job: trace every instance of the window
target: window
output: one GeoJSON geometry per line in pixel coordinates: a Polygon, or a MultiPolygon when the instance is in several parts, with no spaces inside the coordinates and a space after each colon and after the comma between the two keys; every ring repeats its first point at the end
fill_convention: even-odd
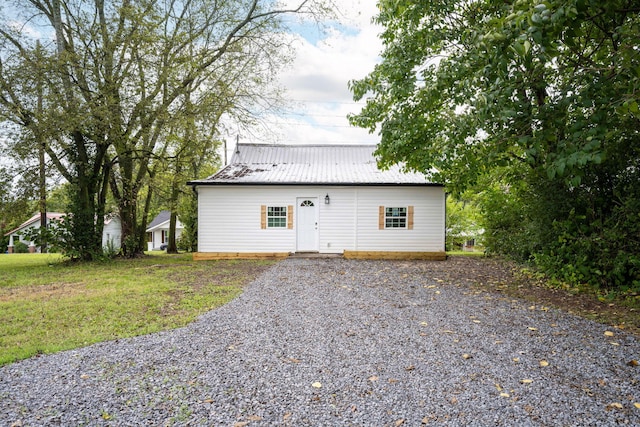
{"type": "Polygon", "coordinates": [[[407,207],[385,207],[385,228],[406,228],[407,224],[407,207]]]}
{"type": "Polygon", "coordinates": [[[379,229],[413,229],[414,206],[402,207],[391,207],[379,206],[379,229]]]}
{"type": "Polygon", "coordinates": [[[283,206],[284,207],[268,206],[267,209],[267,228],[286,228],[287,224],[287,208],[283,206]]]}
{"type": "Polygon", "coordinates": [[[294,206],[290,205],[286,206],[273,206],[261,205],[261,220],[260,227],[261,229],[274,228],[282,228],[293,229],[293,214],[294,206]]]}
{"type": "Polygon", "coordinates": [[[161,243],[166,243],[167,241],[167,231],[165,230],[161,230],[161,243]]]}

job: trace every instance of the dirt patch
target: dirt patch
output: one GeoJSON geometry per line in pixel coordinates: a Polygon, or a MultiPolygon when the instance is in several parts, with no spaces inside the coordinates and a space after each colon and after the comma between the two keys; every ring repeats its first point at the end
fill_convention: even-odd
{"type": "MultiPolygon", "coordinates": [[[[200,261],[195,263],[186,264],[181,268],[170,273],[167,278],[176,284],[175,288],[166,293],[171,300],[162,308],[161,314],[166,317],[175,315],[181,311],[177,306],[187,293],[202,294],[212,292],[234,292],[229,289],[223,291],[222,287],[230,287],[241,288],[250,283],[273,264],[273,262],[260,262],[253,260],[240,260],[226,261],[222,260],[209,262],[200,261]]],[[[177,266],[173,265],[174,271],[177,266]]]]}
{"type": "Polygon", "coordinates": [[[213,262],[204,262],[200,261],[196,263],[185,265],[186,267],[170,274],[167,278],[181,285],[187,285],[194,291],[198,291],[205,287],[211,286],[244,285],[249,283],[273,264],[273,262],[239,261],[226,261],[222,260],[213,262]]]}
{"type": "Polygon", "coordinates": [[[607,302],[601,302],[595,294],[577,293],[562,289],[553,288],[543,280],[530,277],[522,273],[522,266],[500,259],[478,257],[452,256],[445,262],[432,264],[433,272],[438,274],[440,279],[453,283],[465,283],[488,291],[526,300],[534,304],[552,307],[622,329],[640,336],[640,313],[635,309],[622,305],[619,301],[607,302]]]}
{"type": "Polygon", "coordinates": [[[90,293],[85,283],[55,283],[51,284],[4,288],[0,288],[0,302],[8,302],[20,300],[34,301],[37,300],[48,300],[56,298],[67,298],[90,293]]]}

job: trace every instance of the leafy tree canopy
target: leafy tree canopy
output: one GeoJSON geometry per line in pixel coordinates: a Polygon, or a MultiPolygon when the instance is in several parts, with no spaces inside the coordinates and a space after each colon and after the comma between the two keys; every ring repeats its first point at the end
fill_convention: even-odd
{"type": "MultiPolygon", "coordinates": [[[[100,250],[101,222],[94,220],[103,216],[109,190],[115,198],[122,223],[124,256],[135,256],[143,250],[149,202],[137,200],[143,191],[150,198],[155,165],[183,150],[173,132],[207,116],[215,118],[210,144],[216,139],[220,116],[231,117],[239,126],[253,119],[255,112],[269,108],[278,96],[275,74],[291,57],[287,37],[282,37],[284,16],[305,14],[314,15],[328,11],[323,0],[300,0],[285,6],[276,1],[242,0],[133,1],[129,0],[27,0],[13,3],[14,19],[6,19],[0,27],[0,118],[21,126],[33,136],[34,146],[22,146],[27,152],[43,146],[49,159],[73,189],[69,207],[74,214],[75,230],[71,230],[87,259],[100,250]]],[[[188,144],[199,144],[202,139],[191,139],[188,144]]],[[[192,152],[207,152],[206,147],[192,152]]]]}
{"type": "Polygon", "coordinates": [[[632,0],[559,0],[475,1],[441,0],[422,2],[403,0],[380,0],[376,21],[384,27],[382,61],[367,77],[350,83],[355,98],[368,100],[360,113],[349,117],[353,124],[380,132],[381,140],[377,153],[383,166],[403,161],[409,169],[427,172],[458,194],[469,188],[490,190],[492,202],[484,205],[497,208],[498,192],[526,211],[527,223],[510,224],[513,230],[528,230],[527,246],[518,251],[523,258],[532,256],[555,271],[568,262],[578,271],[560,276],[603,284],[630,282],[640,284],[640,264],[639,237],[625,230],[637,230],[640,219],[633,210],[640,195],[640,49],[640,6],[632,0]],[[613,243],[614,229],[624,246],[613,243]],[[603,260],[619,257],[620,263],[612,265],[603,260]]]}

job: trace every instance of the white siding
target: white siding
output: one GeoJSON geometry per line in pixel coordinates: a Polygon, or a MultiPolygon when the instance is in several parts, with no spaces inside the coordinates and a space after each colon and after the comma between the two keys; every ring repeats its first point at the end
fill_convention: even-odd
{"type": "Polygon", "coordinates": [[[295,250],[295,229],[261,229],[261,205],[278,206],[295,205],[296,194],[307,197],[311,194],[300,193],[292,187],[248,186],[211,186],[209,187],[198,187],[198,242],[199,252],[290,252],[295,250]]]}
{"type": "Polygon", "coordinates": [[[356,238],[356,204],[355,195],[357,191],[357,187],[330,187],[319,191],[324,191],[320,200],[320,252],[325,253],[341,253],[345,250],[354,250],[356,238]],[[330,197],[330,204],[325,204],[324,197],[328,194],[330,197]]]}
{"type": "Polygon", "coordinates": [[[113,218],[105,224],[103,230],[102,244],[103,248],[107,248],[107,242],[110,241],[112,242],[114,248],[121,248],[121,223],[119,218],[113,218]]]}
{"type": "Polygon", "coordinates": [[[358,198],[358,220],[357,229],[358,240],[355,250],[364,251],[414,251],[435,252],[444,251],[444,229],[445,225],[444,210],[444,190],[440,187],[365,187],[359,189],[358,198]],[[379,229],[379,206],[392,207],[414,207],[413,229],[379,229]]]}
{"type": "Polygon", "coordinates": [[[231,186],[197,186],[198,195],[199,223],[198,235],[199,252],[296,252],[296,217],[293,218],[294,229],[261,229],[261,205],[280,206],[296,206],[296,197],[317,197],[319,206],[319,252],[324,253],[341,253],[345,250],[372,251],[416,251],[435,252],[444,251],[445,198],[443,187],[375,186],[270,186],[231,186]],[[414,206],[414,229],[378,229],[379,206],[414,206]],[[330,204],[325,204],[324,200],[327,193],[330,198],[330,204]]]}
{"type": "MultiPolygon", "coordinates": [[[[168,243],[170,226],[169,227],[170,221],[168,220],[158,224],[151,228],[147,228],[147,233],[151,233],[152,238],[151,241],[147,241],[147,248],[149,251],[154,250],[159,250],[163,244],[168,243]],[[162,235],[163,231],[165,234],[165,238],[163,242],[162,235]]],[[[175,230],[176,238],[176,243],[180,239],[182,232],[184,228],[183,224],[176,218],[176,226],[175,230]]]]}

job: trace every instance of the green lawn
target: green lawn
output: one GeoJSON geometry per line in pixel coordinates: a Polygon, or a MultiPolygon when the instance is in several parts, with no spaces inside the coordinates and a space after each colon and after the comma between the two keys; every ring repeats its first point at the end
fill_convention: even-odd
{"type": "Polygon", "coordinates": [[[263,261],[192,261],[190,254],[168,255],[161,253],[138,259],[75,264],[64,261],[58,254],[20,254],[0,255],[0,365],[41,354],[79,347],[102,341],[139,335],[182,326],[194,320],[198,315],[226,303],[238,295],[244,286],[272,263],[263,261]]]}
{"type": "Polygon", "coordinates": [[[456,251],[447,251],[447,255],[453,255],[460,256],[458,255],[467,256],[481,256],[479,257],[485,256],[485,255],[484,251],[466,251],[458,250],[456,251]]]}

